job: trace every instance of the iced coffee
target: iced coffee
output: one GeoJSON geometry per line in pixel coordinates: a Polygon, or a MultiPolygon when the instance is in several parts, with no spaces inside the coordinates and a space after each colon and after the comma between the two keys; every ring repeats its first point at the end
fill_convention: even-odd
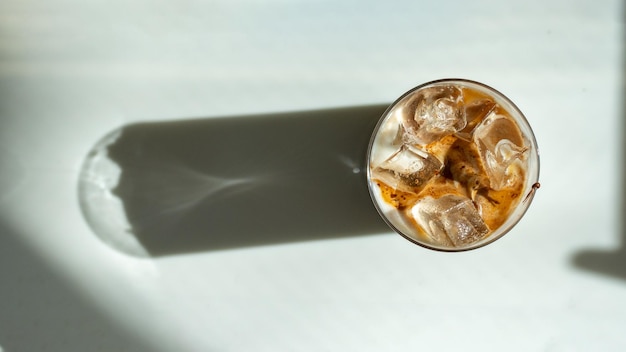
{"type": "Polygon", "coordinates": [[[429,248],[448,251],[457,251],[477,248],[495,240],[511,229],[524,214],[538,186],[539,163],[536,143],[530,126],[518,108],[502,94],[487,86],[477,82],[456,79],[431,82],[409,91],[389,107],[379,122],[373,134],[368,155],[368,181],[371,195],[380,214],[391,227],[409,240],[429,248]]]}

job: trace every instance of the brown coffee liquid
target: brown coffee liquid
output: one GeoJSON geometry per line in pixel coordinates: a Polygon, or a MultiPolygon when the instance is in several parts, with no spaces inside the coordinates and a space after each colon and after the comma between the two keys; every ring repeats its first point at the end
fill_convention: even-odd
{"type": "Polygon", "coordinates": [[[433,177],[418,194],[399,191],[379,180],[375,180],[381,192],[382,198],[389,204],[407,215],[407,219],[411,221],[419,231],[424,240],[428,241],[428,237],[415,221],[408,214],[413,206],[424,197],[440,198],[445,195],[453,194],[466,197],[472,200],[490,231],[488,235],[500,227],[520,201],[526,175],[525,170],[518,164],[512,164],[508,168],[514,168],[514,172],[523,177],[517,177],[514,182],[499,190],[492,189],[476,144],[472,141],[471,131],[493,112],[507,119],[497,122],[503,125],[501,129],[497,126],[491,132],[497,140],[507,139],[519,146],[523,145],[522,134],[509,113],[496,104],[489,96],[481,92],[463,87],[463,102],[466,108],[468,118],[466,127],[457,134],[444,137],[422,148],[443,162],[444,166],[441,172],[433,177]]]}

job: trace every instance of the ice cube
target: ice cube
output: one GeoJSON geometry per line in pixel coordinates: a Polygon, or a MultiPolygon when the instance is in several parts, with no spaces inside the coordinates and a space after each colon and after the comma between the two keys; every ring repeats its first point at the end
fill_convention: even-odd
{"type": "Polygon", "coordinates": [[[503,115],[492,113],[475,129],[473,137],[475,143],[478,148],[485,170],[490,181],[490,187],[495,190],[499,190],[508,187],[512,187],[523,179],[523,174],[522,167],[512,167],[515,163],[519,166],[525,160],[528,149],[524,144],[523,138],[519,129],[515,123],[507,117],[503,115]]]}
{"type": "Polygon", "coordinates": [[[405,142],[410,143],[424,145],[433,142],[442,137],[453,134],[465,128],[466,124],[465,113],[462,107],[463,99],[462,92],[460,88],[453,86],[439,86],[424,89],[410,97],[402,107],[403,116],[402,121],[402,125],[405,131],[405,142]]]}
{"type": "Polygon", "coordinates": [[[404,134],[404,130],[401,123],[401,119],[402,113],[401,109],[395,109],[389,116],[380,126],[371,147],[370,161],[371,165],[379,165],[391,155],[397,151],[404,143],[403,138],[404,134]]]}
{"type": "Polygon", "coordinates": [[[446,195],[439,198],[426,197],[415,204],[411,211],[412,215],[418,224],[431,239],[436,244],[447,246],[450,242],[456,247],[464,247],[481,240],[489,233],[489,229],[486,225],[472,201],[468,198],[457,195],[446,195]]]}
{"type": "Polygon", "coordinates": [[[506,139],[501,139],[496,145],[493,151],[489,149],[485,148],[484,157],[485,168],[490,180],[491,189],[499,190],[508,187],[512,187],[523,179],[523,175],[520,168],[512,168],[512,164],[518,164],[524,159],[527,148],[520,147],[514,144],[510,141],[506,139]]]}
{"type": "Polygon", "coordinates": [[[467,123],[463,131],[464,132],[471,133],[474,128],[488,115],[494,110],[497,105],[493,100],[489,99],[481,99],[472,102],[468,104],[464,107],[465,113],[465,118],[467,123]]]}
{"type": "Polygon", "coordinates": [[[372,170],[372,178],[377,179],[398,190],[418,194],[432,177],[440,173],[443,165],[437,158],[427,153],[404,144],[400,149],[393,154],[386,160],[372,170]]]}

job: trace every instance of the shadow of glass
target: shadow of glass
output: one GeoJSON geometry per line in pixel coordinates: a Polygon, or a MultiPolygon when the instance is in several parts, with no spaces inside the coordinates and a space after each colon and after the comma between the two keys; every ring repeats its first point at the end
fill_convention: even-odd
{"type": "Polygon", "coordinates": [[[138,256],[158,256],[259,245],[381,233],[389,230],[377,213],[369,197],[364,170],[367,145],[375,125],[387,107],[382,105],[277,114],[131,124],[114,131],[96,145],[85,160],[79,182],[79,199],[84,216],[97,236],[121,251],[138,256]]]}
{"type": "MultiPolygon", "coordinates": [[[[619,247],[614,250],[588,249],[576,253],[572,259],[574,266],[581,269],[620,278],[626,280],[626,217],[620,216],[621,223],[619,230],[621,236],[619,247]]],[[[621,171],[622,178],[620,206],[620,210],[619,214],[626,214],[626,100],[622,99],[621,114],[621,153],[620,157],[622,170],[621,171]]],[[[622,77],[621,82],[622,96],[626,96],[626,44],[626,26],[622,25],[622,46],[621,50],[622,68],[622,77]]],[[[626,23],[626,0],[622,5],[622,23],[626,23]]]]}

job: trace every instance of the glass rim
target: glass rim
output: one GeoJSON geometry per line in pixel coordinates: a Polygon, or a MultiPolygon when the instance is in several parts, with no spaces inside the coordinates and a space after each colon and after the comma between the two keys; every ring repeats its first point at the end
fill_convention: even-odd
{"type": "Polygon", "coordinates": [[[366,156],[366,178],[370,197],[379,215],[392,230],[411,242],[425,248],[441,252],[463,252],[481,248],[496,241],[512,230],[525,215],[536,193],[540,172],[540,153],[534,132],[526,117],[516,104],[498,90],[486,84],[469,79],[459,78],[445,78],[425,82],[407,91],[390,104],[381,116],[373,130],[368,145],[366,156]],[[475,85],[490,92],[494,96],[509,104],[513,111],[508,111],[516,122],[528,129],[528,133],[521,132],[530,142],[536,162],[535,171],[529,175],[524,183],[522,198],[518,204],[512,209],[506,221],[483,241],[479,241],[477,244],[464,247],[440,247],[412,238],[397,227],[385,214],[378,201],[372,184],[371,165],[372,149],[380,129],[386,121],[389,114],[403,99],[417,91],[427,87],[447,83],[465,85],[475,85]]]}

